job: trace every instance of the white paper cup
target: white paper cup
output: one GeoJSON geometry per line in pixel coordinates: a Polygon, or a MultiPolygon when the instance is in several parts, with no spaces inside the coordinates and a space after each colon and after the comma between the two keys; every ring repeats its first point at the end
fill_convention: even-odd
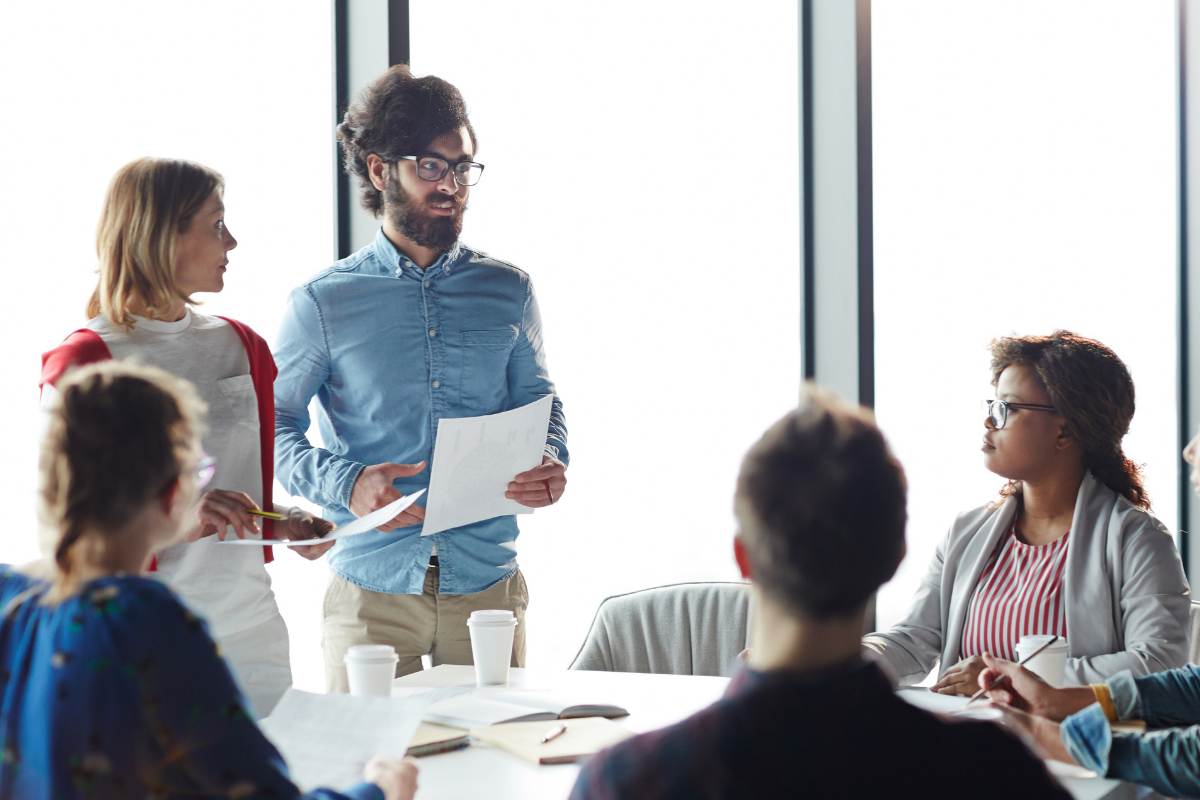
{"type": "Polygon", "coordinates": [[[375,696],[390,697],[398,658],[394,648],[389,645],[356,645],[350,647],[344,657],[351,695],[358,696],[375,696]]]}
{"type": "MultiPolygon", "coordinates": [[[[1065,664],[1069,651],[1068,642],[1060,636],[1056,641],[1028,662],[1025,667],[1056,688],[1061,688],[1064,680],[1065,664]]],[[[1021,637],[1017,646],[1018,661],[1022,661],[1031,654],[1035,652],[1053,638],[1051,635],[1026,635],[1021,637]]]]}
{"type": "Polygon", "coordinates": [[[474,666],[479,686],[507,684],[515,631],[518,622],[512,611],[503,610],[481,610],[473,612],[467,622],[469,628],[474,666]]]}

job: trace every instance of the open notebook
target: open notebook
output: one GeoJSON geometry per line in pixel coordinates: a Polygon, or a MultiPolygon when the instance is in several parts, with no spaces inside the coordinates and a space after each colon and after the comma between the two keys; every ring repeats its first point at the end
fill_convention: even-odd
{"type": "Polygon", "coordinates": [[[439,700],[426,708],[423,718],[428,722],[468,729],[501,723],[596,717],[613,718],[627,716],[629,712],[619,706],[598,704],[576,704],[553,696],[547,692],[495,689],[476,689],[439,700]]]}
{"type": "Polygon", "coordinates": [[[503,749],[535,764],[554,764],[571,763],[604,749],[634,735],[631,731],[605,718],[592,717],[579,719],[572,719],[564,723],[566,731],[546,743],[541,741],[554,723],[540,722],[522,722],[496,725],[471,730],[471,736],[485,744],[503,749]]]}

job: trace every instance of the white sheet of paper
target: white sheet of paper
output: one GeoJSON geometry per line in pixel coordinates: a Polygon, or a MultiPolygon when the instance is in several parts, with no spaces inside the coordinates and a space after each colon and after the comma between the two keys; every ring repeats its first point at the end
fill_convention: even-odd
{"type": "Polygon", "coordinates": [[[440,420],[433,456],[428,500],[422,534],[426,536],[456,527],[505,515],[532,513],[531,509],[505,497],[508,483],[518,474],[541,465],[554,395],[548,395],[525,406],[496,414],[477,417],[440,420]]]}
{"type": "Polygon", "coordinates": [[[331,533],[316,540],[256,539],[246,539],[228,538],[217,543],[224,544],[260,546],[291,545],[310,545],[367,532],[390,520],[414,503],[426,490],[422,489],[412,494],[407,495],[367,515],[336,529],[331,533]]]}
{"type": "Polygon", "coordinates": [[[345,694],[313,694],[289,688],[269,716],[258,724],[263,732],[279,750],[288,766],[292,780],[305,792],[321,787],[344,790],[361,781],[363,766],[375,754],[398,759],[403,757],[430,700],[420,697],[357,697],[345,694]]]}

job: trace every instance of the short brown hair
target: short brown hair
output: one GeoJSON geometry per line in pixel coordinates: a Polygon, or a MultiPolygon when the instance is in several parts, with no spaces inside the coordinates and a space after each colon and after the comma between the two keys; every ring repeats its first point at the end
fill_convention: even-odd
{"type": "Polygon", "coordinates": [[[195,305],[195,300],[180,291],[175,281],[174,247],[177,236],[187,230],[195,216],[212,196],[224,191],[223,177],[212,169],[191,161],[146,157],[127,163],[114,175],[107,189],[96,235],[99,281],[86,310],[88,320],[102,313],[115,325],[132,329],[131,301],[139,301],[150,316],[163,315],[178,298],[195,305]]]}
{"type": "Polygon", "coordinates": [[[393,163],[403,156],[423,154],[419,152],[440,136],[467,127],[473,147],[477,147],[476,136],[468,117],[465,103],[458,89],[443,79],[433,76],[414,78],[407,64],[395,65],[359,93],[349,107],[336,131],[343,153],[346,174],[357,176],[360,184],[360,205],[378,217],[383,211],[383,194],[371,184],[366,159],[372,152],[388,163],[393,163]]]}
{"type": "MultiPolygon", "coordinates": [[[[1098,341],[1064,330],[1057,330],[1048,336],[1001,337],[990,342],[992,385],[996,386],[1003,370],[1012,365],[1026,366],[1033,371],[1057,412],[1063,416],[1068,432],[1081,448],[1084,467],[1109,488],[1136,506],[1149,510],[1151,503],[1143,484],[1140,466],[1124,456],[1122,444],[1135,411],[1134,385],[1127,367],[1113,351],[1098,341]]],[[[1019,492],[1019,484],[1011,482],[1000,491],[1005,496],[1019,492]]]]}
{"type": "Polygon", "coordinates": [[[817,619],[848,616],[862,607],[877,588],[892,576],[903,556],[906,515],[906,483],[902,467],[891,452],[868,410],[845,404],[832,395],[811,385],[806,386],[800,406],[773,425],[745,456],[738,481],[735,511],[751,562],[754,579],[765,594],[795,612],[817,619]]]}
{"type": "Polygon", "coordinates": [[[73,594],[77,583],[72,550],[86,532],[106,536],[117,534],[152,500],[169,488],[198,454],[204,405],[190,384],[160,370],[112,360],[71,370],[58,384],[40,454],[39,514],[43,548],[54,574],[53,599],[73,594]]]}

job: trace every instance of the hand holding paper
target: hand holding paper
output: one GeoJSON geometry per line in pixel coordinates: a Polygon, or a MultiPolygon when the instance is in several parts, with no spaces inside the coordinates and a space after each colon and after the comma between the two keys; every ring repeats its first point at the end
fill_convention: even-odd
{"type": "Polygon", "coordinates": [[[286,545],[300,545],[311,546],[328,541],[355,535],[367,532],[394,518],[410,506],[425,493],[424,489],[403,497],[334,531],[319,539],[273,539],[269,540],[255,539],[245,539],[225,540],[220,544],[231,545],[263,546],[286,545]]]}

